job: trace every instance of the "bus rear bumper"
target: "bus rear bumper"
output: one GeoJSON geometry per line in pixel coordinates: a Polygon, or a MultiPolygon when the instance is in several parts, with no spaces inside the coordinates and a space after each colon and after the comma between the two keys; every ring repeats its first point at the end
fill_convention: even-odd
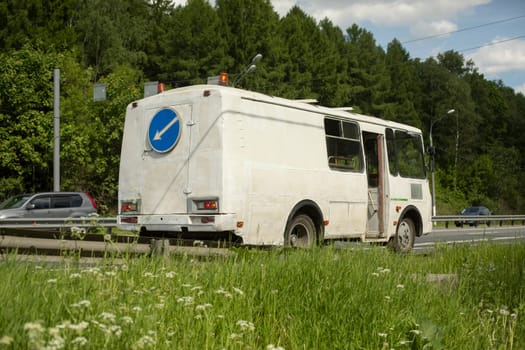
{"type": "Polygon", "coordinates": [[[208,215],[198,214],[153,215],[128,215],[118,215],[118,225],[121,230],[140,231],[144,229],[148,231],[163,232],[224,232],[228,231],[232,232],[237,230],[236,216],[232,214],[208,215]]]}

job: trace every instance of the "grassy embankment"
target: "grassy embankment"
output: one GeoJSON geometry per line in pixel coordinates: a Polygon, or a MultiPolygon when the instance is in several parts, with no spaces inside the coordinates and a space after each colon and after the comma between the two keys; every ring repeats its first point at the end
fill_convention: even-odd
{"type": "Polygon", "coordinates": [[[188,256],[143,258],[109,257],[95,266],[87,266],[74,262],[50,265],[18,262],[15,255],[4,255],[0,265],[0,299],[0,349],[307,349],[525,349],[525,244],[519,245],[440,247],[429,255],[397,255],[383,249],[337,249],[330,247],[308,250],[236,250],[229,256],[198,258],[188,256]]]}

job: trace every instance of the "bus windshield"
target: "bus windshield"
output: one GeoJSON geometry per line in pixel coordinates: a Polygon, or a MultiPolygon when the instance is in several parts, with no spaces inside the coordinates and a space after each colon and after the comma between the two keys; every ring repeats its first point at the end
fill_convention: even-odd
{"type": "Polygon", "coordinates": [[[387,139],[387,144],[389,163],[389,168],[392,175],[398,175],[407,178],[426,178],[426,173],[422,142],[420,135],[398,130],[387,129],[386,135],[387,139]]]}

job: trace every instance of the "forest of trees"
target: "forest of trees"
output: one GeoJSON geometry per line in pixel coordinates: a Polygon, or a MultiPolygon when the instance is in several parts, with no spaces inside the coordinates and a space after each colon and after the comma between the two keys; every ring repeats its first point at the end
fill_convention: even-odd
{"type": "Polygon", "coordinates": [[[458,52],[448,51],[424,60],[412,58],[397,39],[390,42],[386,50],[377,44],[372,33],[356,25],[342,30],[327,19],[318,22],[298,7],[294,7],[282,19],[274,10],[269,0],[217,0],[214,7],[205,0],[188,0],[186,5],[174,7],[169,0],[8,0],[0,2],[0,169],[0,201],[15,193],[53,190],[53,69],[61,70],[61,186],[63,190],[89,191],[97,200],[102,214],[114,213],[116,209],[120,148],[126,104],[143,97],[143,83],[150,81],[160,81],[170,88],[207,82],[206,78],[227,70],[232,80],[258,52],[265,57],[257,65],[257,71],[241,81],[239,87],[288,98],[314,98],[326,106],[352,106],[358,112],[412,125],[423,129],[426,141],[432,124],[436,163],[436,189],[438,214],[452,213],[467,205],[482,204],[501,214],[522,213],[525,208],[525,176],[522,170],[525,163],[525,97],[499,81],[487,80],[472,61],[468,61],[458,52]],[[94,83],[106,83],[107,100],[93,101],[94,83]]]}

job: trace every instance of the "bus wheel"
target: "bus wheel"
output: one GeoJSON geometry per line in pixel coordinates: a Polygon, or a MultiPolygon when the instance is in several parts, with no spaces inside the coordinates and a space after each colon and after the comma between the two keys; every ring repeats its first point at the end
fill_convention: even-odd
{"type": "Polygon", "coordinates": [[[393,247],[396,252],[402,253],[406,253],[410,251],[413,247],[415,238],[415,226],[413,222],[410,218],[405,217],[399,222],[398,226],[397,231],[393,239],[393,247]]]}
{"type": "Polygon", "coordinates": [[[311,218],[306,215],[302,214],[297,216],[292,220],[288,229],[285,235],[285,245],[291,247],[308,248],[314,245],[314,243],[316,240],[316,231],[315,226],[311,218]]]}

